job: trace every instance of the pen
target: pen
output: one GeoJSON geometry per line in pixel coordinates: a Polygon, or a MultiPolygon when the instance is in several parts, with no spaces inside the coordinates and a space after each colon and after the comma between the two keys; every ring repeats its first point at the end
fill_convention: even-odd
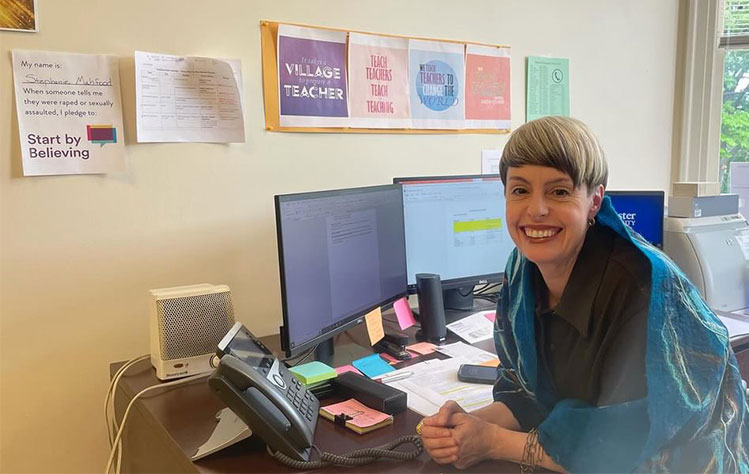
{"type": "Polygon", "coordinates": [[[380,382],[385,383],[387,383],[405,379],[413,375],[413,373],[409,371],[408,371],[400,373],[390,376],[386,376],[380,379],[380,382]]]}

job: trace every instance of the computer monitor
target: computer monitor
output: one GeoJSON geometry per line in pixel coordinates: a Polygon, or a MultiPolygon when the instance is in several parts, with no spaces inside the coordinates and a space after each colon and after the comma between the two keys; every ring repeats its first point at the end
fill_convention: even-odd
{"type": "Polygon", "coordinates": [[[664,208],[664,191],[610,191],[606,190],[605,194],[610,197],[615,210],[626,224],[633,229],[649,242],[658,248],[662,248],[663,242],[664,208]]]}
{"type": "Polygon", "coordinates": [[[458,176],[423,177],[396,177],[393,182],[402,184],[403,196],[409,293],[416,293],[415,274],[420,273],[440,274],[446,310],[475,310],[472,292],[474,285],[500,281],[508,257],[514,246],[505,226],[505,202],[502,183],[498,175],[462,175],[458,176]]]}
{"type": "Polygon", "coordinates": [[[317,358],[325,362],[332,358],[332,336],[362,322],[366,314],[376,308],[394,301],[406,295],[407,291],[402,192],[399,184],[370,187],[275,196],[275,203],[283,317],[281,332],[282,348],[288,357],[293,357],[318,345],[317,358]]]}

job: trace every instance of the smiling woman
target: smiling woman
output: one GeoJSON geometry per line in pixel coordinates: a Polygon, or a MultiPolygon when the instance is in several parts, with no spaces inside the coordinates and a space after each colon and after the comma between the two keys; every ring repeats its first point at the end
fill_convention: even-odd
{"type": "Polygon", "coordinates": [[[516,248],[508,259],[495,322],[495,344],[501,362],[492,405],[467,415],[457,404],[447,402],[435,416],[425,418],[422,431],[425,447],[435,461],[464,468],[484,459],[502,459],[520,462],[525,472],[539,466],[556,471],[629,472],[635,470],[677,472],[748,472],[749,412],[735,357],[729,348],[727,331],[679,270],[661,252],[625,226],[604,194],[608,171],[603,152],[594,134],[581,122],[567,117],[545,117],[520,126],[509,139],[500,162],[500,175],[505,186],[507,226],[516,248]]]}

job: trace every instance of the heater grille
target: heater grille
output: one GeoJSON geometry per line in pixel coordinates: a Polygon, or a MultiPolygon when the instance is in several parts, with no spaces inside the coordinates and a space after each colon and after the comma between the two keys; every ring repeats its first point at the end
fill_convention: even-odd
{"type": "Polygon", "coordinates": [[[231,292],[224,292],[167,299],[157,301],[158,318],[161,354],[161,360],[169,360],[197,356],[215,352],[216,346],[234,324],[234,311],[231,299],[231,292]]]}

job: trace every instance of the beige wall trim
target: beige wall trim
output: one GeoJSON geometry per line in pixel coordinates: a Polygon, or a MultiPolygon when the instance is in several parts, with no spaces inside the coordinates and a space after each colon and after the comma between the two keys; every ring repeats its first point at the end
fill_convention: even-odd
{"type": "Polygon", "coordinates": [[[680,29],[679,41],[683,46],[684,61],[681,96],[675,99],[681,102],[681,117],[675,121],[678,145],[675,149],[673,180],[682,181],[714,181],[718,180],[720,128],[720,113],[722,98],[722,84],[723,52],[718,49],[721,0],[683,0],[679,7],[687,10],[679,19],[685,23],[680,29]]]}

